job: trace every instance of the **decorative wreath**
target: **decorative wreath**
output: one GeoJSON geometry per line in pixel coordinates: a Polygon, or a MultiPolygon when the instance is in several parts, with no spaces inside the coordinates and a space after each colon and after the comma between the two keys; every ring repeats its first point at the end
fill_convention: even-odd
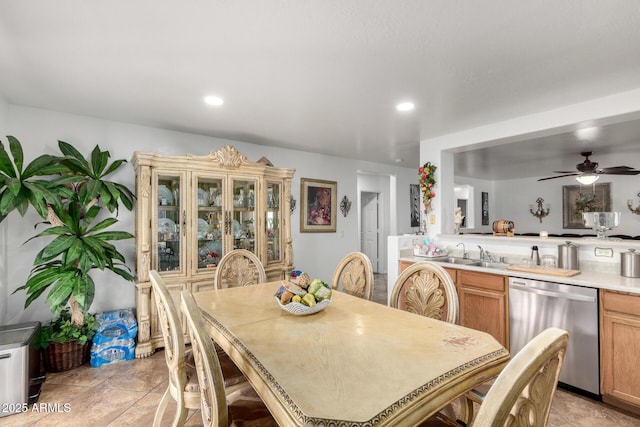
{"type": "Polygon", "coordinates": [[[436,185],[435,174],[437,167],[430,163],[431,162],[426,162],[423,166],[418,169],[419,179],[420,188],[423,193],[423,201],[425,206],[430,205],[431,199],[437,195],[435,193],[432,188],[436,185]]]}

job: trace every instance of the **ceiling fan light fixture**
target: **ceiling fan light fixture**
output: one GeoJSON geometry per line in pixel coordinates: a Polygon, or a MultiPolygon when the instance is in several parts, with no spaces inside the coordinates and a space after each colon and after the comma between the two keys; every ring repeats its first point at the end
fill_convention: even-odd
{"type": "Polygon", "coordinates": [[[576,177],[576,179],[580,184],[585,185],[589,185],[594,183],[599,179],[598,175],[587,174],[589,175],[583,175],[576,177]]]}

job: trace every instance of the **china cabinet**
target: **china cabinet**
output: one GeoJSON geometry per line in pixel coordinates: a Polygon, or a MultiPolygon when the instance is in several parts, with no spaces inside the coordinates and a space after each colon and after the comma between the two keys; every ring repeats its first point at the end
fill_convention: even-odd
{"type": "Polygon", "coordinates": [[[254,253],[264,265],[268,280],[285,279],[293,268],[293,257],[290,224],[290,190],[294,169],[280,168],[249,160],[232,146],[227,146],[203,156],[168,156],[135,151],[132,161],[136,174],[136,258],[137,280],[136,304],[139,330],[136,357],[146,357],[163,344],[149,278],[149,270],[159,271],[176,302],[182,290],[196,292],[214,288],[215,269],[222,256],[233,249],[246,249],[254,253]]]}

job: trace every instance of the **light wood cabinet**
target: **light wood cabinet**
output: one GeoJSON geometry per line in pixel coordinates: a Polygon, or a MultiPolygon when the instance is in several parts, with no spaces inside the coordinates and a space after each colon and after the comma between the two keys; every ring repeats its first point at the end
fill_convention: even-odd
{"type": "Polygon", "coordinates": [[[626,410],[640,414],[640,378],[638,374],[640,370],[640,310],[640,295],[600,290],[600,315],[601,374],[601,392],[603,401],[626,410]]]}
{"type": "MultiPolygon", "coordinates": [[[[509,321],[508,280],[507,276],[467,270],[445,267],[445,269],[452,278],[456,285],[459,301],[459,323],[463,326],[489,333],[505,347],[509,350],[509,321]]],[[[408,261],[400,261],[400,270],[401,272],[414,262],[408,261]]]]}
{"type": "Polygon", "coordinates": [[[197,292],[215,288],[214,277],[217,264],[223,255],[234,249],[246,249],[256,254],[264,266],[268,280],[286,279],[293,267],[293,254],[290,221],[290,205],[291,183],[295,170],[250,161],[233,147],[226,146],[205,156],[167,156],[151,153],[135,152],[132,161],[136,174],[136,305],[139,331],[135,357],[147,357],[157,348],[164,345],[156,317],[155,304],[149,280],[149,269],[157,270],[163,278],[177,302],[181,291],[197,292]]]}
{"type": "Polygon", "coordinates": [[[457,270],[457,284],[460,307],[460,325],[489,333],[501,343],[505,348],[509,349],[508,280],[506,276],[466,270],[457,270]]]}

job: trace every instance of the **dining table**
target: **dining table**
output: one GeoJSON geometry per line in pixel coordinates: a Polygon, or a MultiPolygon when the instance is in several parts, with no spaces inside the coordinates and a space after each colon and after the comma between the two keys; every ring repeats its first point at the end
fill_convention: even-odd
{"type": "Polygon", "coordinates": [[[277,281],[257,285],[213,290],[194,293],[209,335],[230,357],[242,371],[265,403],[280,426],[406,426],[417,425],[478,385],[497,376],[509,361],[509,352],[490,335],[483,332],[418,315],[333,290],[330,304],[321,311],[308,315],[295,315],[282,310],[274,295],[283,282],[277,281]]]}

